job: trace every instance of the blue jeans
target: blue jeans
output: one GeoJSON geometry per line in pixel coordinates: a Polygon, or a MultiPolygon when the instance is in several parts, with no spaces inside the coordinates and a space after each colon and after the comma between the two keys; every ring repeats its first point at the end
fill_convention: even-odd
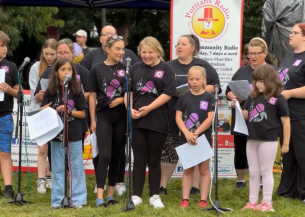
{"type": "MultiPolygon", "coordinates": [[[[69,169],[70,193],[70,201],[72,206],[79,205],[83,205],[87,204],[87,194],[85,174],[84,171],[83,159],[82,140],[75,142],[69,142],[70,150],[70,154],[67,148],[68,156],[71,160],[71,168],[70,163],[68,160],[69,169]],[[71,186],[71,179],[73,184],[71,186]],[[71,177],[71,171],[72,173],[72,179],[71,177]]],[[[60,206],[63,198],[64,198],[64,180],[66,176],[65,165],[65,159],[64,148],[62,148],[62,143],[60,142],[51,141],[51,147],[52,171],[52,182],[51,205],[54,206],[60,206]]]]}

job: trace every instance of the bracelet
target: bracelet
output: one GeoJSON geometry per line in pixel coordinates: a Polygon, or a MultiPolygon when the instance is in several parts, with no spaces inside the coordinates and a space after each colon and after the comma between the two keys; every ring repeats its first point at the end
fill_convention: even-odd
{"type": "Polygon", "coordinates": [[[71,116],[72,112],[72,110],[68,110],[68,115],[71,116]]]}

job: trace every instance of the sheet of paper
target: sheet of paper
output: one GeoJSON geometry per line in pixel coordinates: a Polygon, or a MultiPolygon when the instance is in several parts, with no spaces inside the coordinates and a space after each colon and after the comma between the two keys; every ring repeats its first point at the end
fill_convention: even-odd
{"type": "Polygon", "coordinates": [[[187,169],[197,165],[200,163],[205,161],[213,156],[213,151],[210,145],[205,136],[206,135],[201,135],[203,136],[198,137],[196,141],[197,141],[197,145],[191,145],[187,143],[184,144],[176,148],[177,153],[184,169],[187,169]]]}
{"type": "MultiPolygon", "coordinates": [[[[6,75],[5,69],[0,69],[0,84],[5,82],[5,73],[6,75]]],[[[4,92],[0,91],[0,101],[4,101],[4,92]]]]}
{"type": "Polygon", "coordinates": [[[48,79],[42,78],[40,81],[41,86],[41,90],[46,90],[48,88],[49,82],[50,79],[48,79]]]}
{"type": "Polygon", "coordinates": [[[63,123],[60,117],[57,114],[58,127],[57,127],[43,135],[39,137],[35,138],[35,140],[39,147],[40,146],[41,146],[50,141],[54,138],[62,131],[63,127],[63,123]]]}
{"type": "Polygon", "coordinates": [[[247,99],[251,92],[251,90],[249,82],[246,80],[241,80],[237,81],[229,81],[228,85],[235,96],[242,99],[247,99]]]}
{"type": "Polygon", "coordinates": [[[236,104],[235,115],[235,124],[234,131],[237,132],[247,135],[249,135],[248,130],[246,123],[242,114],[242,110],[238,101],[239,100],[235,100],[236,104]]]}
{"type": "Polygon", "coordinates": [[[186,84],[181,85],[176,88],[177,93],[184,93],[188,91],[189,91],[189,86],[186,82],[186,84]]]}
{"type": "Polygon", "coordinates": [[[95,158],[99,153],[97,142],[97,138],[95,133],[92,133],[91,136],[92,150],[92,157],[95,158]]]}
{"type": "Polygon", "coordinates": [[[57,113],[54,109],[50,108],[46,108],[35,114],[27,118],[28,124],[28,128],[30,136],[30,139],[34,139],[44,135],[45,134],[58,127],[59,126],[57,113]]]}

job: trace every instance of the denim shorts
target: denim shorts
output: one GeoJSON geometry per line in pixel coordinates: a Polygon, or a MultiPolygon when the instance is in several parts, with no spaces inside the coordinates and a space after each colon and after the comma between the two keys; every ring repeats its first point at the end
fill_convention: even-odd
{"type": "Polygon", "coordinates": [[[11,146],[13,130],[13,119],[11,114],[1,117],[0,118],[0,152],[12,153],[11,152],[11,146]]]}

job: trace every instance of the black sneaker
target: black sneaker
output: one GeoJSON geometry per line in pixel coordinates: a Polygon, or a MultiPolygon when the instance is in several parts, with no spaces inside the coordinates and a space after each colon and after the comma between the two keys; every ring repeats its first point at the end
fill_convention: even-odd
{"type": "Polygon", "coordinates": [[[162,194],[167,195],[167,189],[162,186],[161,186],[159,190],[161,191],[158,193],[162,194]]]}
{"type": "Polygon", "coordinates": [[[109,200],[107,203],[108,207],[110,205],[115,205],[119,204],[117,201],[113,200],[109,200]]]}
{"type": "Polygon", "coordinates": [[[246,182],[236,182],[235,186],[237,189],[241,189],[246,188],[246,182]]]}
{"type": "Polygon", "coordinates": [[[102,207],[106,208],[107,206],[107,204],[105,203],[101,203],[96,206],[98,207],[102,207]]]}
{"type": "Polygon", "coordinates": [[[6,198],[10,199],[14,199],[14,193],[13,189],[8,189],[6,190],[5,188],[3,197],[6,198]]]}
{"type": "Polygon", "coordinates": [[[193,195],[200,194],[200,192],[199,188],[193,186],[190,191],[190,195],[193,195]]]}

